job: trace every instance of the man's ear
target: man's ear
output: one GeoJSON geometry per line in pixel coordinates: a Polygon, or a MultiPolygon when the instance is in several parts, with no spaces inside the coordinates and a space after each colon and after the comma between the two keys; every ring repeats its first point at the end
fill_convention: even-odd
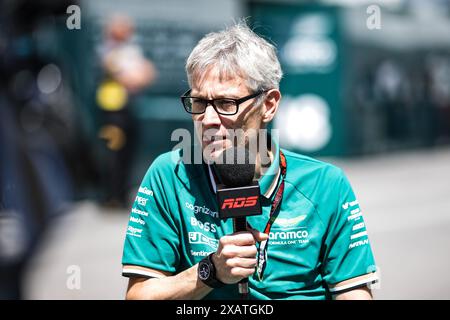
{"type": "Polygon", "coordinates": [[[275,89],[271,89],[267,94],[264,101],[263,106],[263,112],[262,121],[266,124],[272,121],[278,109],[279,104],[281,99],[281,94],[279,90],[275,89]]]}

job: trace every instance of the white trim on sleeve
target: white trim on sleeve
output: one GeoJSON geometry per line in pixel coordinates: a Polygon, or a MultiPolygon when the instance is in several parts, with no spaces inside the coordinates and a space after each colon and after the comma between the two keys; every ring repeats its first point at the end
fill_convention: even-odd
{"type": "Polygon", "coordinates": [[[329,288],[329,291],[334,294],[344,290],[350,289],[350,288],[359,286],[367,283],[371,283],[379,280],[379,278],[377,274],[375,272],[374,274],[368,277],[366,277],[358,281],[352,282],[348,284],[340,286],[335,287],[333,288],[329,288]]]}
{"type": "Polygon", "coordinates": [[[159,278],[163,278],[164,276],[158,273],[135,268],[123,268],[122,271],[122,275],[138,275],[149,277],[159,278]]]}

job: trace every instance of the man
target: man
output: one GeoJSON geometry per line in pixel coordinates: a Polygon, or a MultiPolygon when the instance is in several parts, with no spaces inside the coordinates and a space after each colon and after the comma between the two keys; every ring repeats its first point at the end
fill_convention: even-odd
{"type": "Polygon", "coordinates": [[[154,82],[156,73],[153,63],[145,57],[140,46],[134,43],[134,23],[127,15],[113,14],[105,27],[105,37],[98,50],[102,72],[102,78],[97,90],[96,99],[100,111],[99,115],[100,123],[98,134],[102,141],[102,151],[105,156],[101,166],[107,169],[100,171],[105,193],[103,204],[110,207],[122,207],[128,204],[127,194],[123,191],[127,189],[126,183],[130,168],[130,162],[129,155],[134,149],[132,142],[135,134],[132,119],[131,108],[134,102],[135,97],[154,82]]]}
{"type": "MultiPolygon", "coordinates": [[[[217,179],[213,166],[206,163],[219,158],[220,153],[234,145],[229,131],[239,129],[248,132],[265,128],[275,116],[281,99],[279,88],[282,72],[273,46],[255,34],[245,24],[239,24],[221,32],[208,34],[194,48],[187,61],[186,69],[191,89],[182,98],[183,106],[192,116],[206,161],[202,164],[190,164],[184,161],[179,150],[161,155],[154,161],[143,180],[133,207],[125,241],[123,260],[123,275],[130,277],[127,295],[127,299],[239,299],[237,282],[249,276],[250,299],[371,299],[371,292],[366,285],[376,281],[375,265],[358,203],[347,180],[339,168],[280,148],[276,143],[267,153],[271,164],[263,167],[263,150],[258,150],[255,176],[258,180],[261,192],[262,214],[247,218],[250,227],[247,232],[233,233],[232,220],[219,220],[215,191],[217,179]],[[199,277],[199,264],[210,271],[199,277]]],[[[247,135],[239,144],[249,144],[247,135]]]]}

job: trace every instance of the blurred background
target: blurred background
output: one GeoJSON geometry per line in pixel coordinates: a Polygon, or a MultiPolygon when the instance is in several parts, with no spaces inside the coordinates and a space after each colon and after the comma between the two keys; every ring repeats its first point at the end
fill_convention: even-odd
{"type": "Polygon", "coordinates": [[[272,128],[279,129],[281,146],[331,162],[343,168],[352,183],[364,213],[382,281],[373,291],[377,299],[450,299],[450,85],[450,0],[444,0],[324,0],[320,1],[230,0],[215,1],[201,0],[99,0],[93,1],[1,0],[0,10],[0,299],[124,299],[127,281],[121,274],[121,255],[130,206],[143,175],[156,156],[173,148],[179,141],[171,141],[171,132],[178,128],[193,129],[190,117],[182,108],[179,97],[188,87],[184,69],[185,60],[197,41],[207,33],[221,29],[244,17],[255,31],[276,45],[285,75],[281,83],[283,102],[272,128]]]}

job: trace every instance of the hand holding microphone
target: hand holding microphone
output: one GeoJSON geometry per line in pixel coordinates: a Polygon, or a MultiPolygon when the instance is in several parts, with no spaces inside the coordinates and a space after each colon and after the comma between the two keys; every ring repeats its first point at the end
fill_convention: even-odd
{"type": "Polygon", "coordinates": [[[230,235],[224,236],[220,239],[218,249],[212,257],[215,266],[217,270],[217,278],[224,283],[229,284],[237,283],[243,279],[249,277],[254,273],[257,262],[256,256],[257,250],[255,245],[257,241],[268,240],[268,235],[252,229],[248,231],[242,231],[236,232],[230,235]]]}
{"type": "Polygon", "coordinates": [[[239,291],[241,298],[246,299],[248,296],[248,278],[254,273],[257,262],[256,256],[257,250],[255,245],[257,241],[267,240],[268,236],[255,230],[247,230],[246,216],[261,215],[260,192],[259,184],[253,180],[255,173],[255,155],[250,153],[247,148],[235,148],[225,150],[223,156],[227,161],[221,164],[216,164],[215,168],[218,174],[222,184],[217,187],[217,197],[219,209],[219,218],[224,219],[233,218],[234,234],[222,237],[219,242],[219,248],[212,258],[217,270],[217,275],[218,279],[225,283],[235,283],[239,281],[239,291]],[[234,153],[230,156],[230,151],[234,153]]]}

